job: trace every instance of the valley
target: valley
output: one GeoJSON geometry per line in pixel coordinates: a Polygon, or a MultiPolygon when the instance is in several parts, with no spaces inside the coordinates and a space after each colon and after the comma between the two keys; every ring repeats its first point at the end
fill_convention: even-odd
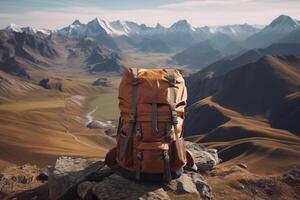
{"type": "MultiPolygon", "coordinates": [[[[92,86],[90,81],[94,80],[89,77],[82,78],[75,82],[81,82],[81,87],[90,88],[89,91],[85,90],[83,91],[79,86],[76,91],[76,85],[68,85],[71,83],[62,84],[63,92],[55,89],[44,89],[43,87],[34,85],[28,81],[16,79],[19,85],[23,85],[28,84],[33,86],[27,88],[26,94],[22,94],[24,90],[17,91],[16,85],[12,85],[11,88],[7,88],[3,80],[1,82],[1,89],[6,92],[1,95],[9,94],[8,91],[11,90],[15,93],[9,96],[8,100],[4,99],[0,106],[0,116],[1,154],[0,168],[3,169],[9,166],[18,164],[31,163],[40,166],[46,166],[54,163],[58,156],[68,155],[76,157],[103,158],[107,150],[112,147],[115,143],[113,139],[105,135],[104,130],[96,129],[90,129],[86,127],[86,115],[94,105],[92,102],[95,97],[101,94],[109,96],[113,92],[98,86],[92,86]],[[72,87],[72,91],[64,88],[72,87]]],[[[102,113],[94,117],[97,119],[107,115],[102,113]]],[[[3,73],[2,76],[11,76],[3,73]]]]}

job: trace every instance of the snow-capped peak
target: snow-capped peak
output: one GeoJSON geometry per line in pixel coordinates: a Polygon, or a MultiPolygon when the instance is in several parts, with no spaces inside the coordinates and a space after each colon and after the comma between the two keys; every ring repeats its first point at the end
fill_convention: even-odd
{"type": "Polygon", "coordinates": [[[155,27],[155,29],[165,29],[165,27],[158,23],[157,24],[155,27]]]}
{"type": "Polygon", "coordinates": [[[187,20],[180,20],[176,22],[168,29],[174,32],[188,32],[195,31],[195,28],[191,26],[192,25],[188,23],[187,20]]]}
{"type": "Polygon", "coordinates": [[[101,27],[105,30],[107,34],[112,35],[123,35],[127,33],[125,32],[124,31],[115,29],[111,24],[111,23],[102,19],[97,21],[99,22],[99,23],[101,27]]]}
{"type": "Polygon", "coordinates": [[[73,21],[75,22],[72,23],[72,25],[82,25],[82,23],[77,19],[73,21]]]}
{"type": "Polygon", "coordinates": [[[27,26],[28,27],[22,27],[18,25],[14,24],[11,24],[4,29],[8,31],[18,32],[22,33],[23,32],[31,34],[41,33],[47,35],[48,35],[52,32],[51,31],[44,29],[35,29],[31,27],[27,26]]]}
{"type": "Polygon", "coordinates": [[[5,28],[5,30],[17,32],[23,32],[20,26],[19,26],[15,24],[11,24],[5,28]]]}

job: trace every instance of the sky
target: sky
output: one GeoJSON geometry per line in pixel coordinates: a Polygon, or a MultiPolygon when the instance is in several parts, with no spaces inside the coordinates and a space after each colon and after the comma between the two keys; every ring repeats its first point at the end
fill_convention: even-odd
{"type": "Polygon", "coordinates": [[[154,26],[158,23],[168,27],[178,20],[185,19],[195,27],[224,25],[231,24],[245,24],[243,23],[264,25],[268,24],[275,18],[282,14],[288,15],[292,17],[300,20],[300,0],[0,0],[0,28],[4,28],[13,23],[22,26],[29,26],[36,28],[58,29],[66,26],[72,23],[75,19],[79,19],[81,22],[85,23],[97,17],[103,19],[110,21],[117,20],[124,20],[133,21],[139,23],[144,23],[149,26],[154,26]]]}

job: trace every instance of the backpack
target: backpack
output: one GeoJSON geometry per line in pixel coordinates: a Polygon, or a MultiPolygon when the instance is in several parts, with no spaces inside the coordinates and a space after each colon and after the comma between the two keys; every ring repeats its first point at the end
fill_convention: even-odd
{"type": "Polygon", "coordinates": [[[115,159],[123,176],[130,178],[135,178],[136,180],[165,181],[169,181],[180,176],[187,161],[183,137],[183,127],[184,111],[186,104],[187,92],[184,79],[177,69],[147,69],[129,68],[125,73],[119,87],[119,102],[120,116],[117,134],[117,146],[115,150],[115,159]]]}

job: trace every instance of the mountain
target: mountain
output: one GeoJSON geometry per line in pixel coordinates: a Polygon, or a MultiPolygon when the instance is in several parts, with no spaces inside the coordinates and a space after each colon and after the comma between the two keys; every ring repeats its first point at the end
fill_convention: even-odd
{"type": "Polygon", "coordinates": [[[216,49],[211,45],[210,41],[205,41],[196,44],[175,55],[173,59],[177,64],[182,65],[187,65],[191,68],[195,68],[200,69],[207,65],[216,61],[217,60],[221,59],[223,56],[221,52],[216,49]]]}
{"type": "Polygon", "coordinates": [[[82,24],[79,20],[76,20],[70,25],[57,31],[58,34],[68,37],[73,37],[81,39],[81,38],[85,38],[90,37],[94,39],[101,44],[106,46],[112,49],[116,50],[118,49],[115,43],[109,34],[111,30],[110,29],[107,22],[103,20],[96,18],[86,24],[82,24]]]}
{"type": "Polygon", "coordinates": [[[258,27],[246,24],[237,24],[235,25],[218,26],[212,27],[207,27],[210,33],[221,33],[225,34],[234,39],[242,40],[260,31],[261,29],[258,27]]]}
{"type": "Polygon", "coordinates": [[[239,40],[258,31],[259,29],[253,26],[245,24],[241,25],[234,25],[215,27],[202,27],[198,28],[194,27],[185,20],[180,20],[176,22],[169,27],[165,27],[159,24],[154,27],[150,27],[144,24],[138,24],[134,22],[117,20],[111,22],[97,18],[85,24],[83,24],[77,20],[76,20],[70,25],[62,29],[58,30],[58,33],[65,36],[70,36],[80,38],[89,37],[97,39],[109,48],[117,49],[116,45],[123,50],[127,50],[128,48],[141,49],[146,52],[148,48],[150,52],[158,48],[149,47],[149,39],[150,39],[157,43],[155,46],[158,46],[158,41],[162,42],[164,48],[170,50],[162,50],[159,52],[166,52],[170,51],[172,52],[181,51],[186,48],[190,47],[193,43],[200,42],[210,38],[214,41],[215,39],[220,38],[216,44],[221,43],[219,44],[229,43],[227,39],[234,40],[239,40]]]}
{"type": "Polygon", "coordinates": [[[226,107],[240,112],[244,114],[263,114],[276,107],[281,100],[288,95],[296,91],[300,91],[300,58],[295,56],[279,57],[266,55],[256,62],[248,64],[234,70],[225,75],[223,84],[218,92],[214,95],[212,100],[226,107]]]}
{"type": "MultiPolygon", "coordinates": [[[[291,94],[300,90],[300,58],[295,56],[286,56],[284,57],[267,55],[255,62],[241,66],[228,72],[221,76],[210,79],[203,79],[200,73],[192,75],[192,77],[187,79],[187,86],[190,92],[188,103],[190,105],[197,107],[197,101],[210,97],[210,101],[211,101],[223,107],[245,115],[263,115],[277,109],[277,107],[284,98],[291,94]]],[[[208,111],[212,117],[211,123],[216,123],[211,128],[207,128],[211,125],[207,124],[203,130],[211,130],[229,119],[221,111],[214,106],[210,108],[200,107],[204,111],[197,110],[193,111],[193,106],[192,107],[188,114],[194,117],[187,116],[187,123],[186,128],[189,133],[195,133],[194,125],[197,117],[194,116],[202,112],[205,113],[208,111]]],[[[288,112],[292,112],[291,108],[288,112]]]]}
{"type": "Polygon", "coordinates": [[[29,94],[34,91],[38,90],[39,88],[38,86],[28,81],[20,79],[17,77],[6,73],[2,71],[0,71],[0,101],[1,103],[13,101],[11,100],[18,96],[24,96],[29,94]]]}
{"type": "Polygon", "coordinates": [[[40,79],[48,75],[54,71],[60,71],[66,68],[70,69],[69,73],[77,70],[83,72],[93,73],[102,71],[119,73],[122,71],[122,67],[119,63],[119,59],[120,59],[116,53],[110,49],[98,43],[97,41],[89,39],[66,38],[58,35],[52,35],[50,36],[42,34],[34,34],[26,32],[22,32],[0,31],[0,69],[5,72],[25,78],[40,79]]]}
{"type": "Polygon", "coordinates": [[[280,39],[279,42],[282,43],[300,43],[300,28],[299,28],[295,30],[290,33],[286,36],[280,39]]]}
{"type": "Polygon", "coordinates": [[[245,40],[245,45],[250,48],[265,47],[269,45],[274,42],[275,42],[285,37],[290,33],[300,28],[300,22],[295,19],[291,18],[290,16],[282,15],[275,19],[268,25],[260,31],[257,33],[251,36],[245,40]]]}
{"type": "Polygon", "coordinates": [[[27,26],[29,27],[21,27],[15,24],[11,24],[5,28],[5,30],[13,32],[24,32],[34,34],[34,33],[36,34],[40,33],[41,34],[50,35],[50,34],[55,31],[53,31],[45,29],[35,29],[31,27],[27,26]]]}
{"type": "Polygon", "coordinates": [[[261,170],[261,162],[268,171],[285,171],[286,167],[291,167],[299,161],[300,157],[299,120],[299,109],[300,103],[299,99],[300,85],[300,58],[295,56],[276,56],[266,55],[257,61],[241,66],[230,71],[221,76],[203,80],[201,77],[191,79],[187,79],[187,90],[189,91],[188,108],[186,115],[184,127],[184,134],[186,139],[198,142],[219,149],[219,155],[224,162],[228,164],[247,163],[248,168],[254,170],[261,170]]]}
{"type": "Polygon", "coordinates": [[[295,43],[275,43],[266,48],[262,49],[253,49],[245,52],[240,55],[234,57],[221,59],[209,65],[195,75],[196,76],[203,79],[207,78],[211,78],[223,75],[232,70],[241,66],[252,62],[256,62],[259,59],[265,55],[270,54],[274,55],[283,56],[293,55],[300,56],[300,45],[295,43]]]}
{"type": "Polygon", "coordinates": [[[72,24],[59,30],[58,31],[59,34],[66,36],[80,37],[84,37],[84,33],[85,31],[86,25],[82,24],[79,20],[75,20],[72,24]]]}
{"type": "Polygon", "coordinates": [[[145,38],[138,44],[138,48],[140,51],[147,52],[169,53],[170,52],[170,48],[167,43],[160,39],[157,39],[145,38]]]}
{"type": "Polygon", "coordinates": [[[187,20],[180,20],[176,22],[172,25],[171,26],[168,30],[172,32],[191,32],[195,31],[195,28],[191,26],[192,25],[188,23],[187,20]]]}
{"type": "Polygon", "coordinates": [[[0,69],[8,73],[28,78],[30,73],[29,72],[39,71],[43,68],[49,66],[53,59],[59,58],[59,54],[58,50],[54,47],[53,43],[48,38],[43,35],[30,34],[25,32],[14,32],[0,31],[0,69]]]}

